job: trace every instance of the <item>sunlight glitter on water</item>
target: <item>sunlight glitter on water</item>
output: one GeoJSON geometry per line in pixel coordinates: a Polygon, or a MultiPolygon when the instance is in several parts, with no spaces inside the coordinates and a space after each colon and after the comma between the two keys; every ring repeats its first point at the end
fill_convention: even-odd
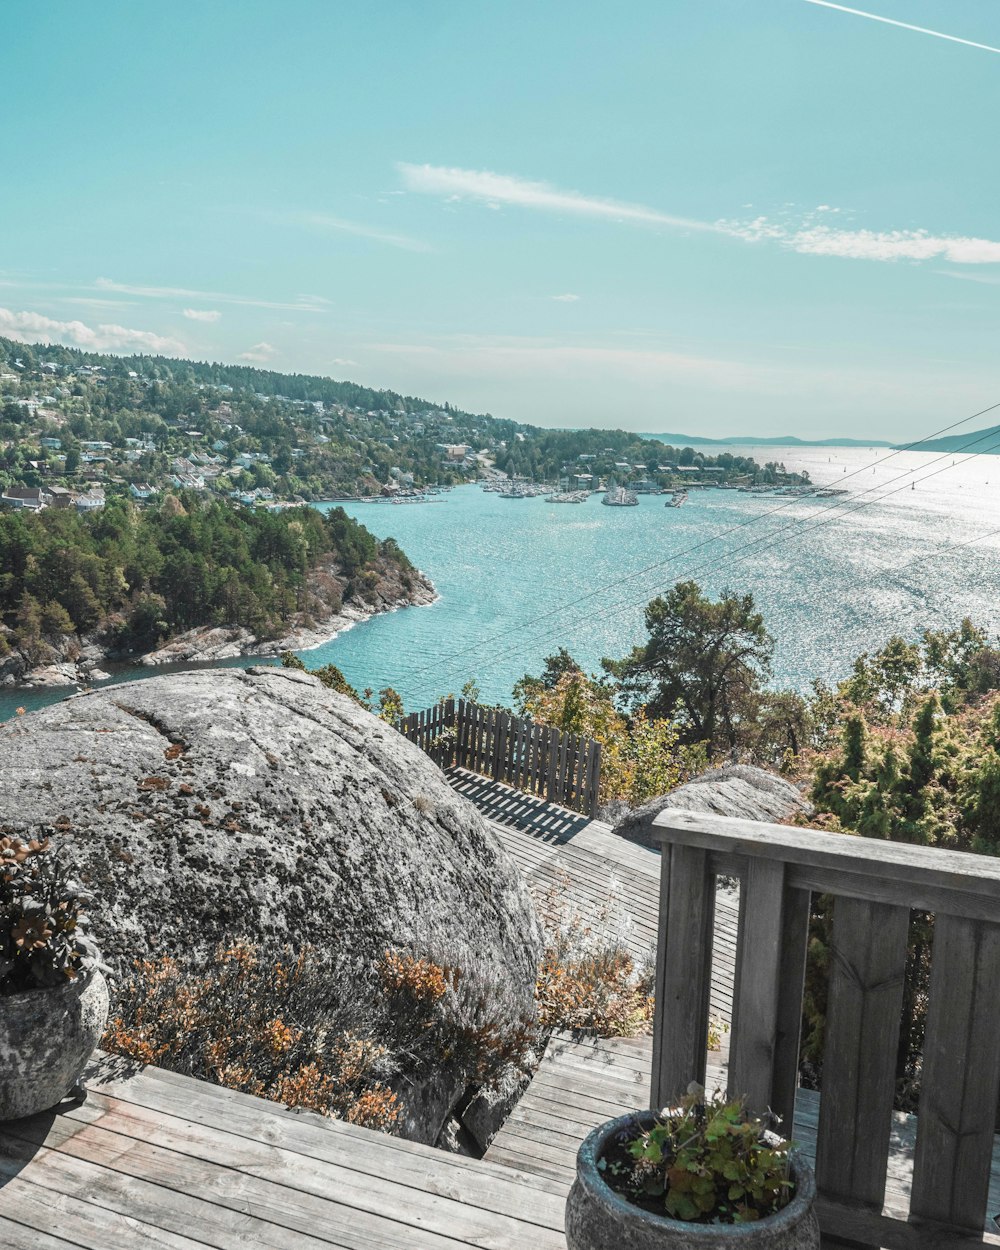
{"type": "MultiPolygon", "coordinates": [[[[508,501],[474,487],[457,488],[433,504],[405,506],[350,504],[346,508],[381,538],[393,536],[434,582],[442,598],[430,607],[398,611],[360,625],[303,657],[310,666],[334,661],[358,687],[394,685],[410,707],[419,707],[475,678],[487,700],[507,701],[517,677],[540,668],[543,657],[564,644],[588,667],[597,667],[602,656],[621,656],[643,636],[642,610],[649,597],[690,576],[714,594],[726,588],[752,592],[775,639],[774,681],[806,690],[813,678],[839,679],[859,652],[880,646],[895,630],[912,637],[924,628],[956,625],[965,614],[995,631],[1000,623],[1000,533],[973,545],[954,548],[1000,527],[1000,459],[851,449],[739,448],[739,453],[809,471],[815,483],[850,490],[850,497],[789,499],[718,490],[692,491],[684,508],[666,509],[662,497],[641,495],[638,508],[605,508],[596,495],[583,505],[551,505],[542,498],[508,501]]],[[[0,719],[18,703],[35,707],[56,694],[0,695],[0,719]]]]}

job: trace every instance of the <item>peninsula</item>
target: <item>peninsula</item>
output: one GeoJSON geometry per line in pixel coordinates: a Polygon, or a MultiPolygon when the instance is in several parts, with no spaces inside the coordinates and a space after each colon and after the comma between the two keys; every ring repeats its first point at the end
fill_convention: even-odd
{"type": "Polygon", "coordinates": [[[323,513],[313,508],[250,511],[181,491],[155,508],[141,509],[126,499],[112,500],[96,515],[49,507],[36,514],[0,509],[0,685],[59,685],[102,678],[108,662],[155,664],[181,661],[212,660],[318,646],[354,622],[395,607],[431,603],[435,589],[390,538],[380,542],[339,508],[323,513]]]}

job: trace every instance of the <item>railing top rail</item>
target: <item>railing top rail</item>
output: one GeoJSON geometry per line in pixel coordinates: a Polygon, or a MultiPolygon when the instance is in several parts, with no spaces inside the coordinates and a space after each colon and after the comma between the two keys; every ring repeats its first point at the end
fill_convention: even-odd
{"type": "Polygon", "coordinates": [[[1000,857],[867,838],[800,827],[778,825],[678,809],[665,809],[654,821],[654,836],[663,843],[698,848],[724,856],[779,860],[796,867],[791,884],[836,893],[853,893],[851,889],[839,887],[854,881],[861,896],[895,898],[902,888],[915,890],[911,906],[919,907],[938,890],[977,898],[977,915],[984,905],[995,905],[996,919],[1000,922],[1000,857]]]}

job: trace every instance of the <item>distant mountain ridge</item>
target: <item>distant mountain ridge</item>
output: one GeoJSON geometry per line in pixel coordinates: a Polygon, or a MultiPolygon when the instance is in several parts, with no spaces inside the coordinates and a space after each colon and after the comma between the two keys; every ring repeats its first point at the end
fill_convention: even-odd
{"type": "Polygon", "coordinates": [[[839,438],[808,440],[794,436],[760,437],[737,435],[726,438],[714,438],[673,433],[644,433],[639,436],[646,439],[656,440],[675,446],[716,445],[791,446],[816,447],[890,447],[894,445],[887,441],[868,439],[839,438]]]}
{"type": "Polygon", "coordinates": [[[912,444],[898,445],[902,447],[911,447],[915,450],[930,452],[938,451],[974,454],[1000,454],[1000,424],[982,429],[920,441],[918,448],[912,444]]]}

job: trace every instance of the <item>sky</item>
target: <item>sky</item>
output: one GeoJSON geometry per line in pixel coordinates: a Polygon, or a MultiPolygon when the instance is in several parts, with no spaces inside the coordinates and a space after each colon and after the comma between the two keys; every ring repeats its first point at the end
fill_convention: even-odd
{"type": "Polygon", "coordinates": [[[692,433],[917,438],[1000,400],[1000,173],[995,136],[1000,107],[1000,5],[994,0],[873,0],[858,12],[814,0],[605,1],[339,0],[52,0],[20,7],[0,41],[6,139],[0,174],[0,335],[124,353],[147,351],[323,374],[541,425],[692,433]]]}

